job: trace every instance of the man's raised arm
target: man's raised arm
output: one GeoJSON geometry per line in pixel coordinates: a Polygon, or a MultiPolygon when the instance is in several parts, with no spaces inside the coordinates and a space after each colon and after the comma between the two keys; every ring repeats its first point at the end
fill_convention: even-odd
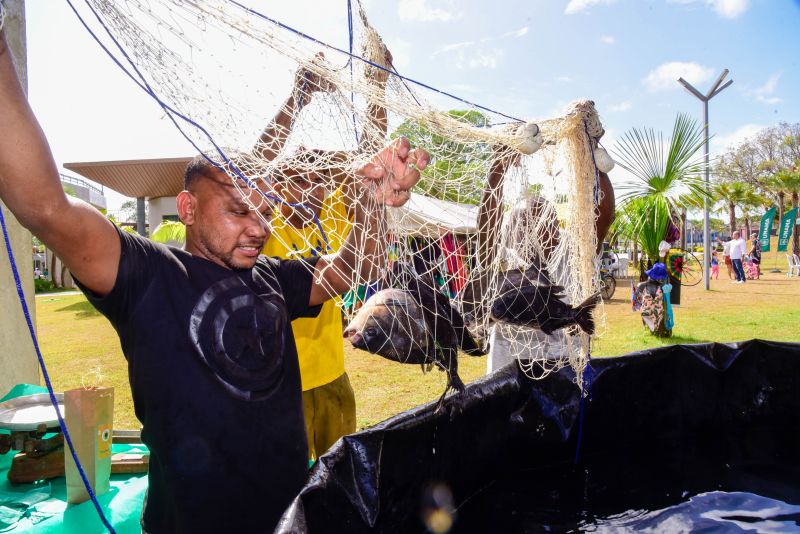
{"type": "Polygon", "coordinates": [[[420,180],[420,173],[429,163],[429,155],[425,150],[412,148],[407,139],[398,137],[377,154],[371,163],[356,171],[353,185],[355,193],[354,208],[354,223],[344,243],[337,254],[321,258],[316,265],[313,285],[309,301],[310,306],[319,304],[350,289],[355,273],[363,280],[374,280],[385,263],[385,235],[379,235],[381,229],[386,230],[384,206],[400,207],[410,198],[410,189],[420,180]]]}
{"type": "Polygon", "coordinates": [[[57,168],[44,135],[21,89],[4,34],[0,30],[0,198],[19,221],[59,256],[70,270],[87,288],[100,295],[105,295],[113,288],[119,264],[120,250],[119,238],[113,224],[95,209],[79,200],[67,197],[62,188],[57,168]]]}
{"type": "MultiPolygon", "coordinates": [[[[253,151],[258,156],[269,161],[275,159],[283,148],[292,130],[296,117],[304,107],[310,103],[313,93],[320,92],[329,92],[334,90],[334,86],[307,68],[301,66],[295,74],[292,91],[273,118],[263,131],[253,151]]],[[[320,51],[311,62],[322,63],[325,55],[320,51]]]]}

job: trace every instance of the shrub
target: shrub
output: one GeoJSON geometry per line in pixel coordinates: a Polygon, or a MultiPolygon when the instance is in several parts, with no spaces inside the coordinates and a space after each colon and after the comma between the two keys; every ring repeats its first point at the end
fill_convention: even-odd
{"type": "Polygon", "coordinates": [[[55,286],[52,281],[45,279],[34,279],[35,287],[35,293],[42,293],[51,292],[55,290],[55,286]]]}

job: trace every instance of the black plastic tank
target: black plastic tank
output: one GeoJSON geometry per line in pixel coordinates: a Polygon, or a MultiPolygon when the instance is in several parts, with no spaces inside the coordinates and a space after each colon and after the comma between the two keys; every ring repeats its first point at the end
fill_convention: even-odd
{"type": "MultiPolygon", "coordinates": [[[[587,395],[582,397],[572,370],[568,368],[533,381],[514,364],[469,385],[464,395],[449,397],[443,410],[437,413],[433,403],[405,412],[369,429],[343,438],[313,466],[308,483],[285,514],[278,532],[620,532],[649,530],[653,532],[800,532],[800,345],[755,340],[736,344],[677,345],[618,357],[593,360],[583,379],[587,395]]],[[[391,384],[386,385],[386,395],[393,395],[391,384]]]]}

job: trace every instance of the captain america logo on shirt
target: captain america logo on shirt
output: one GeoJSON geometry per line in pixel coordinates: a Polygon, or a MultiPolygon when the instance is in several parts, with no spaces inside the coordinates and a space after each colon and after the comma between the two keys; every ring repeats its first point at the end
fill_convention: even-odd
{"type": "Polygon", "coordinates": [[[254,401],[265,399],[274,393],[282,383],[286,370],[283,356],[285,345],[284,335],[287,319],[284,303],[279,295],[258,295],[237,276],[231,276],[209,287],[200,297],[192,312],[189,327],[190,338],[202,360],[213,372],[217,380],[234,396],[243,400],[254,401]]]}

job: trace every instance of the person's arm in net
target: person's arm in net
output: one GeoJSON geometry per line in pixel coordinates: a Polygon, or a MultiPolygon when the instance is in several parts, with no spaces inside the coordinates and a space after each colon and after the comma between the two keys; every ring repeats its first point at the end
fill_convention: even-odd
{"type": "Polygon", "coordinates": [[[106,295],[114,287],[120,258],[120,243],[118,234],[112,223],[91,206],[65,194],[60,182],[60,177],[46,138],[24,95],[16,74],[4,33],[0,30],[0,198],[23,226],[27,228],[58,256],[83,285],[98,295],[106,295]]]}
{"type": "Polygon", "coordinates": [[[398,137],[382,150],[367,165],[355,172],[354,187],[354,217],[352,228],[340,250],[334,255],[320,258],[315,267],[314,282],[308,304],[314,306],[343,293],[357,283],[376,279],[384,265],[386,257],[385,244],[386,239],[385,206],[395,207],[402,206],[410,197],[410,189],[419,181],[420,173],[428,164],[429,156],[425,150],[412,148],[407,139],[398,137]]]}
{"type": "MultiPolygon", "coordinates": [[[[385,145],[388,131],[388,117],[385,104],[386,94],[386,88],[393,59],[392,55],[381,41],[381,47],[378,53],[381,57],[374,62],[385,67],[383,70],[376,67],[367,68],[366,76],[367,98],[368,102],[366,110],[367,117],[360,135],[358,152],[370,154],[378,151],[385,145]]],[[[353,190],[349,178],[353,175],[348,170],[348,163],[354,155],[347,151],[332,151],[327,154],[331,164],[330,171],[331,178],[337,188],[344,186],[343,197],[347,199],[352,198],[353,190]]],[[[352,218],[352,206],[348,205],[348,215],[352,218]]]]}
{"type": "Polygon", "coordinates": [[[597,217],[595,222],[596,230],[597,246],[596,253],[599,254],[602,248],[602,244],[616,216],[615,191],[608,175],[603,172],[599,172],[598,181],[598,186],[600,197],[597,206],[597,217]]]}
{"type": "Polygon", "coordinates": [[[505,175],[508,168],[519,156],[506,147],[495,147],[486,187],[483,192],[479,208],[477,220],[478,230],[477,256],[478,264],[483,269],[489,268],[494,261],[497,251],[498,237],[502,221],[503,212],[502,208],[503,196],[503,187],[505,175]]]}
{"type": "MultiPolygon", "coordinates": [[[[301,66],[295,74],[292,91],[273,118],[263,131],[253,150],[256,155],[269,161],[275,159],[283,148],[291,132],[297,116],[305,106],[309,104],[314,93],[319,92],[330,92],[334,90],[334,86],[329,82],[311,70],[301,66]]],[[[324,54],[320,52],[313,58],[312,63],[322,64],[324,60],[324,54]]]]}

